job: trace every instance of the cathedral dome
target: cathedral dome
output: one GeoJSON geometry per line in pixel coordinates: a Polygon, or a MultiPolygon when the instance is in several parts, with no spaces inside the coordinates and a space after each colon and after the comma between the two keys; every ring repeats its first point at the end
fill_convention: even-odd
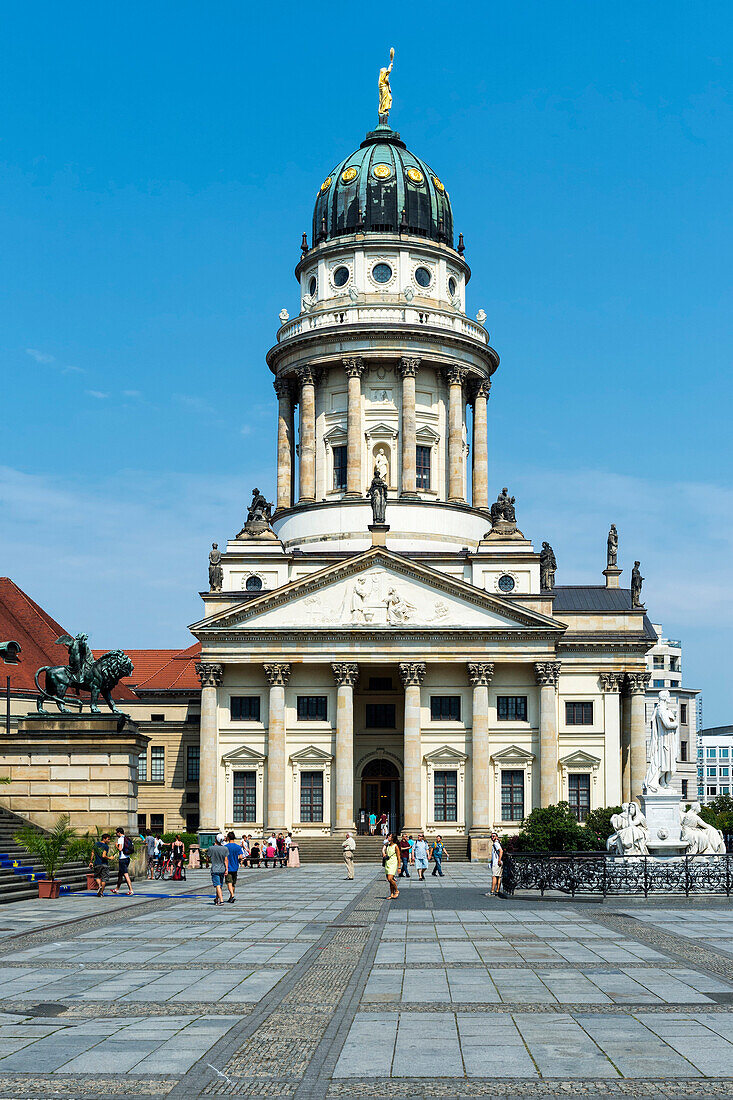
{"type": "Polygon", "coordinates": [[[333,168],[322,183],[316,201],[313,218],[313,245],[356,232],[404,232],[453,246],[453,222],[449,196],[441,179],[427,164],[407,149],[399,134],[385,124],[369,132],[359,148],[333,168]]]}

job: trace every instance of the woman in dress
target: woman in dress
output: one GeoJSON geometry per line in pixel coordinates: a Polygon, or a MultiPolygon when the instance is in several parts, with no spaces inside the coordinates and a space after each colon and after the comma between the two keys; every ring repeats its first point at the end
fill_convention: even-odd
{"type": "Polygon", "coordinates": [[[422,831],[418,836],[413,849],[413,862],[418,874],[418,880],[424,882],[424,876],[425,872],[428,868],[429,850],[422,831]]]}
{"type": "Polygon", "coordinates": [[[503,850],[496,833],[491,833],[491,862],[492,884],[491,892],[488,896],[498,896],[501,884],[503,861],[503,850]]]}
{"type": "Polygon", "coordinates": [[[383,847],[383,854],[385,874],[390,888],[390,901],[399,896],[399,891],[396,881],[396,876],[399,866],[399,852],[398,839],[394,834],[390,834],[387,838],[383,847]]]}
{"type": "Polygon", "coordinates": [[[290,841],[287,860],[287,867],[294,868],[299,868],[300,866],[298,845],[292,837],[292,834],[289,833],[290,841]]]}

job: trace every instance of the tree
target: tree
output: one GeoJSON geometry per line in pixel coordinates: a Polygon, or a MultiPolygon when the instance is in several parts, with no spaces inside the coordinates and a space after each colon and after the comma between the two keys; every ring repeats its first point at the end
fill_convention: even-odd
{"type": "Polygon", "coordinates": [[[58,871],[66,864],[79,858],[84,851],[87,839],[79,837],[69,825],[70,819],[68,815],[61,815],[49,833],[43,832],[31,825],[24,826],[15,833],[14,839],[31,855],[37,857],[49,879],[53,881],[58,871]]]}
{"type": "Polygon", "coordinates": [[[601,851],[606,850],[606,841],[615,831],[610,819],[612,815],[620,813],[621,805],[611,807],[604,807],[589,811],[583,827],[588,834],[587,840],[592,840],[592,847],[601,851]]]}
{"type": "Polygon", "coordinates": [[[535,808],[523,822],[523,827],[518,836],[517,851],[557,851],[592,850],[595,846],[594,836],[578,823],[567,802],[561,802],[555,805],[535,808]]]}

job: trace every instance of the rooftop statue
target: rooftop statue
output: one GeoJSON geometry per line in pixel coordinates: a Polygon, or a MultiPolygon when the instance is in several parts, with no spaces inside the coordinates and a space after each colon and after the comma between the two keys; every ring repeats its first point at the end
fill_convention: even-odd
{"type": "Polygon", "coordinates": [[[373,478],[366,495],[370,499],[373,517],[373,525],[380,525],[385,524],[385,520],[387,500],[387,493],[388,487],[386,482],[380,474],[379,467],[375,465],[373,478]]]}
{"type": "Polygon", "coordinates": [[[389,113],[392,105],[392,95],[389,77],[393,67],[395,51],[392,47],[390,50],[390,62],[388,67],[381,68],[378,81],[379,97],[379,121],[380,125],[387,125],[389,113]]]}
{"type": "Polygon", "coordinates": [[[618,536],[616,527],[613,523],[610,528],[607,540],[607,568],[613,568],[617,567],[618,544],[618,536]]]}
{"type": "MultiPolygon", "coordinates": [[[[77,694],[81,690],[90,693],[90,713],[99,713],[98,699],[101,694],[113,713],[121,714],[110,695],[122,678],[130,675],[134,669],[131,659],[121,650],[109,651],[95,661],[88,640],[88,635],[81,633],[76,636],[62,635],[55,643],[65,645],[68,650],[68,665],[42,666],[35,674],[35,683],[40,693],[37,699],[37,711],[42,714],[47,714],[43,707],[44,700],[49,700],[57,704],[59,711],[67,713],[69,709],[65,702],[67,691],[72,687],[77,694]],[[39,677],[45,672],[45,687],[40,686],[39,677]]],[[[73,702],[82,711],[84,705],[79,699],[73,702]]]]}
{"type": "Polygon", "coordinates": [[[223,569],[221,564],[222,556],[217,543],[212,543],[212,549],[209,554],[209,579],[210,591],[215,592],[221,592],[223,583],[223,569]]]}
{"type": "Polygon", "coordinates": [[[641,601],[642,584],[644,579],[640,572],[640,562],[635,560],[631,576],[631,588],[632,608],[641,608],[644,606],[641,601]]]}
{"type": "Polygon", "coordinates": [[[273,506],[271,502],[267,502],[266,499],[257,487],[252,490],[253,498],[248,510],[247,523],[264,523],[269,525],[271,520],[271,515],[273,506]]]}
{"type": "Polygon", "coordinates": [[[557,567],[556,559],[552,548],[549,543],[544,541],[540,553],[540,587],[544,590],[550,590],[554,589],[555,583],[555,574],[557,567]]]}

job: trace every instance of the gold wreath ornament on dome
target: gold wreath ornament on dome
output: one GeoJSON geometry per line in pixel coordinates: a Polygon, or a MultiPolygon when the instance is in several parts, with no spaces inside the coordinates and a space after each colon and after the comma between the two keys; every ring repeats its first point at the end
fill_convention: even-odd
{"type": "Polygon", "coordinates": [[[355,166],[350,166],[343,171],[341,178],[342,182],[347,184],[353,181],[357,178],[358,174],[358,170],[355,166]]]}
{"type": "Polygon", "coordinates": [[[444,185],[438,177],[433,176],[433,182],[437,190],[442,193],[446,191],[444,185]]]}
{"type": "Polygon", "coordinates": [[[320,188],[320,192],[322,193],[328,190],[331,185],[332,181],[332,177],[328,176],[322,183],[320,188]]]}
{"type": "Polygon", "coordinates": [[[373,167],[373,173],[375,177],[382,180],[389,178],[392,174],[392,170],[390,166],[381,162],[373,167]]]}
{"type": "Polygon", "coordinates": [[[407,175],[411,182],[416,184],[420,184],[424,181],[424,177],[422,173],[418,169],[414,167],[407,168],[407,175]]]}

